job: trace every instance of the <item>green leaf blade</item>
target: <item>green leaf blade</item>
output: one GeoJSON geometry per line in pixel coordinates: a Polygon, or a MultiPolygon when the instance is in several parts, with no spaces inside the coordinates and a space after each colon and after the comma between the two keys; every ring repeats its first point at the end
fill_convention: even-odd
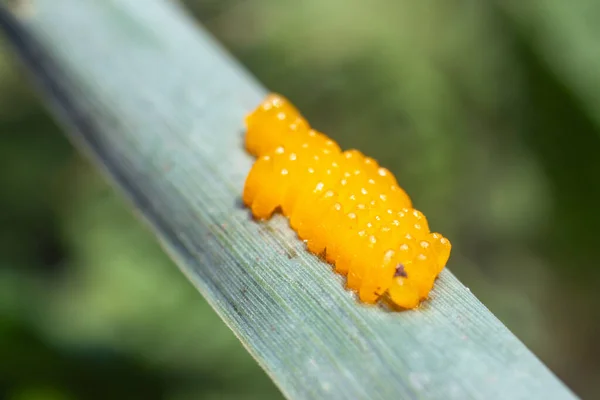
{"type": "Polygon", "coordinates": [[[240,203],[240,194],[253,159],[243,151],[243,116],[260,102],[266,91],[173,3],[159,0],[134,1],[33,0],[29,12],[21,14],[0,8],[0,26],[33,74],[40,90],[73,139],[130,199],[161,240],[171,256],[289,399],[318,398],[386,399],[411,398],[442,399],[517,399],[526,398],[571,399],[575,396],[448,271],[443,271],[430,300],[418,310],[399,313],[360,304],[327,265],[306,251],[282,216],[265,223],[255,223],[240,203]]]}

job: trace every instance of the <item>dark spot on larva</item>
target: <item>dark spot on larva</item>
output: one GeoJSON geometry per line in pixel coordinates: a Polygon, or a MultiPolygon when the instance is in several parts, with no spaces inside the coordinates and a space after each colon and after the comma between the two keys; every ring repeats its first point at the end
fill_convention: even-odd
{"type": "Polygon", "coordinates": [[[403,264],[401,263],[399,263],[396,268],[396,270],[394,276],[395,277],[404,277],[406,278],[408,276],[405,270],[405,268],[403,264]]]}

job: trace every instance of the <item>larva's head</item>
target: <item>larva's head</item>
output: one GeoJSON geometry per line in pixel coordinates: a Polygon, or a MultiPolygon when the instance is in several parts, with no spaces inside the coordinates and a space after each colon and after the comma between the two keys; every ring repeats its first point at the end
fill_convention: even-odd
{"type": "Polygon", "coordinates": [[[388,290],[389,297],[394,304],[400,307],[410,309],[415,307],[419,304],[421,300],[426,299],[433,286],[435,275],[431,270],[425,255],[421,254],[414,260],[404,263],[397,263],[394,275],[391,285],[388,290]]]}
{"type": "Polygon", "coordinates": [[[387,292],[392,302],[399,307],[410,309],[415,307],[423,300],[427,298],[434,285],[434,281],[445,265],[450,255],[451,245],[449,241],[438,233],[431,233],[421,240],[416,240],[409,244],[404,242],[396,252],[395,263],[396,267],[393,278],[387,292]]]}

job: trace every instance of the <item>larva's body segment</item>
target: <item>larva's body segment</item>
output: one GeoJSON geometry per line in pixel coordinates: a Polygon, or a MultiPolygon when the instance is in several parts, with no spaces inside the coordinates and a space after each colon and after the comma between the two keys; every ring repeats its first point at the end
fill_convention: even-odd
{"type": "Polygon", "coordinates": [[[290,224],[311,252],[321,255],[335,267],[335,271],[347,276],[347,286],[358,293],[360,300],[366,303],[374,303],[385,294],[395,305],[405,308],[413,308],[427,298],[436,278],[447,262],[451,248],[450,242],[439,233],[431,233],[425,216],[413,207],[409,197],[389,171],[357,150],[342,151],[336,143],[323,134],[312,129],[296,108],[283,97],[272,94],[247,118],[246,149],[258,157],[247,178],[242,199],[256,219],[268,219],[277,208],[290,220],[290,224]]]}

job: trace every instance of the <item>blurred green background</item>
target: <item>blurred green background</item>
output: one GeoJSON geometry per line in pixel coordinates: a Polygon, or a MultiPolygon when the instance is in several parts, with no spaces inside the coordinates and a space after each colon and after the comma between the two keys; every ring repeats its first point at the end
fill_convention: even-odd
{"type": "MultiPolygon", "coordinates": [[[[347,147],[359,148],[393,170],[435,229],[450,237],[454,246],[449,268],[521,339],[583,398],[600,398],[600,272],[597,259],[599,246],[600,162],[600,5],[592,0],[465,1],[459,0],[301,0],[188,0],[189,10],[270,89],[284,94],[299,106],[313,124],[347,147]]],[[[217,316],[163,253],[150,233],[134,218],[128,205],[74,150],[37,100],[5,42],[0,41],[0,398],[14,400],[95,399],[278,399],[280,394],[217,316]]]]}

